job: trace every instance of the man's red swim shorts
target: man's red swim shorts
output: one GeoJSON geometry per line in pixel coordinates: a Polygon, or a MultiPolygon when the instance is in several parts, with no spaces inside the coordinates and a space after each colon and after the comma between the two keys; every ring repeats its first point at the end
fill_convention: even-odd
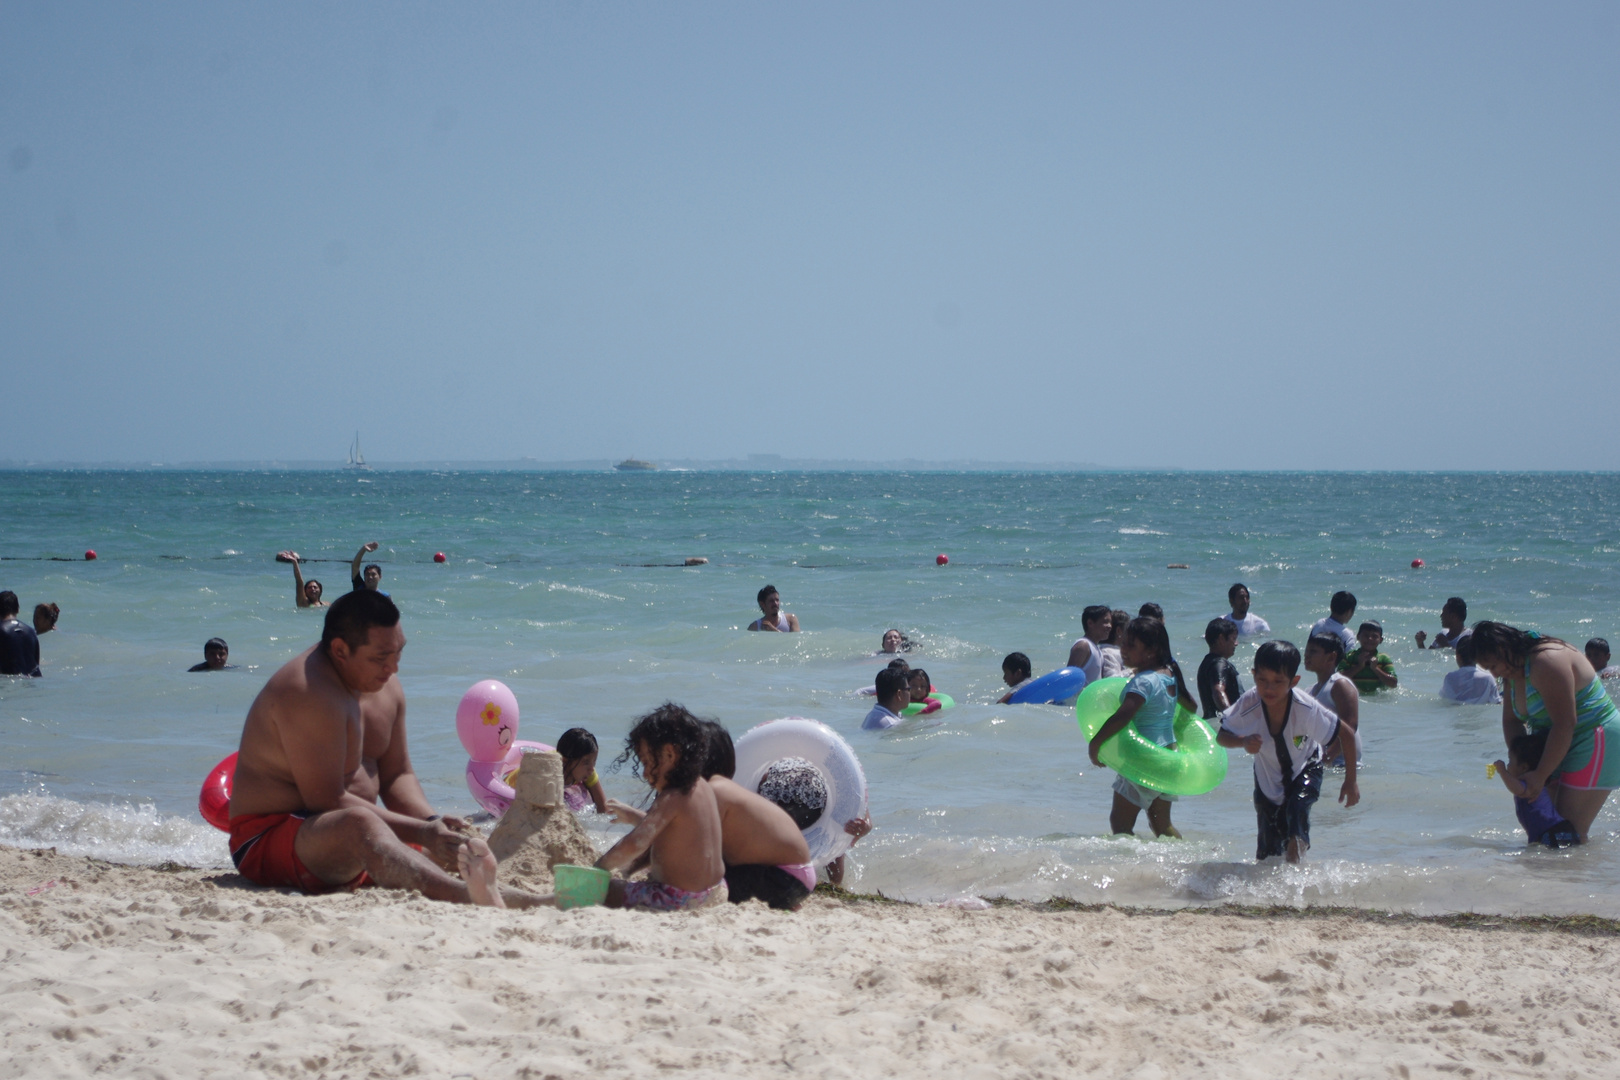
{"type": "Polygon", "coordinates": [[[306,819],[305,815],[287,813],[238,815],[230,819],[230,846],[232,858],[239,872],[250,881],[263,886],[296,888],[307,894],[316,895],[344,889],[353,890],[368,884],[370,879],[365,871],[344,885],[328,884],[309,871],[296,854],[295,843],[299,831],[306,819]]]}

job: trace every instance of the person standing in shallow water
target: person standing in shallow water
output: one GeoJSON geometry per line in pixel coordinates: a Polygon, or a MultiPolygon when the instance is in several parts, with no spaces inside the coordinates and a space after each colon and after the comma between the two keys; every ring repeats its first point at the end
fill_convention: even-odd
{"type": "Polygon", "coordinates": [[[351,563],[351,579],[352,591],[370,590],[379,592],[382,573],[380,566],[375,563],[366,565],[362,575],[361,564],[365,555],[377,551],[380,543],[373,541],[365,544],[357,551],[351,563]]]}
{"type": "Polygon", "coordinates": [[[0,674],[40,677],[38,637],[36,631],[19,620],[20,603],[13,590],[0,591],[0,674]]]}
{"type": "Polygon", "coordinates": [[[1611,790],[1620,785],[1620,714],[1586,656],[1566,642],[1492,621],[1480,621],[1470,635],[1478,665],[1503,681],[1502,735],[1509,750],[1520,735],[1548,731],[1545,749],[1537,767],[1519,777],[1526,783],[1522,797],[1533,802],[1544,788],[1552,790],[1557,813],[1574,825],[1583,843],[1611,790]],[[1616,741],[1615,753],[1608,753],[1607,741],[1616,741]]]}
{"type": "Polygon", "coordinates": [[[767,584],[758,592],[756,599],[763,616],[747,626],[749,631],[797,632],[801,629],[796,615],[782,611],[780,596],[775,586],[767,584]]]}
{"type": "Polygon", "coordinates": [[[223,639],[216,637],[208,640],[204,646],[204,661],[189,668],[188,672],[195,672],[225,670],[231,667],[228,662],[229,656],[229,649],[227,644],[223,639]]]}

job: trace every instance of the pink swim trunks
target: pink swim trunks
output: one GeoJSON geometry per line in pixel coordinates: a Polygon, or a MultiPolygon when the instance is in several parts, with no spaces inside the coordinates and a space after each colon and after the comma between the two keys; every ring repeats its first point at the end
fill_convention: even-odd
{"type": "Polygon", "coordinates": [[[720,887],[720,883],[700,891],[688,891],[662,882],[648,881],[627,881],[623,884],[625,908],[653,911],[668,912],[693,909],[703,906],[720,887]]]}

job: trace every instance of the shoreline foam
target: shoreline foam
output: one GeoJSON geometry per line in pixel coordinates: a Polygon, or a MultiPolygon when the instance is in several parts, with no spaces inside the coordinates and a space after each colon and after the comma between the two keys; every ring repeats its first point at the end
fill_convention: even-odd
{"type": "Polygon", "coordinates": [[[0,1077],[116,1073],[182,1075],[301,1074],[317,1076],[627,1077],[670,1068],[715,1076],[1169,1077],[1203,1073],[1225,1076],[1599,1075],[1616,1069],[1616,1021],[1604,1005],[1620,990],[1620,929],[1612,920],[1576,920],[1569,925],[1505,918],[1376,917],[1364,911],[1125,911],[1109,908],[999,904],[977,912],[818,894],[796,915],[746,904],[671,916],[601,910],[510,912],[455,907],[384,889],[312,899],[249,886],[232,872],[124,867],[41,851],[0,848],[0,1004],[13,1018],[0,1033],[0,1077]]]}

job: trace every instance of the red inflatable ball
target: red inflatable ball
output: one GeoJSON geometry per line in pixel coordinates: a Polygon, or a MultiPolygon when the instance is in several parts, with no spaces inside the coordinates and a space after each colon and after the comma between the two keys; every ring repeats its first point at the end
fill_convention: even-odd
{"type": "Polygon", "coordinates": [[[949,560],[948,556],[943,553],[936,555],[936,565],[943,566],[948,564],[949,560]]]}
{"type": "Polygon", "coordinates": [[[211,770],[204,782],[199,796],[199,811],[204,820],[224,832],[230,832],[230,816],[229,809],[234,775],[239,753],[233,752],[211,770]]]}
{"type": "Polygon", "coordinates": [[[1419,558],[1412,560],[1411,567],[1415,569],[1420,569],[1424,567],[1425,563],[1423,559],[1419,558]]]}
{"type": "Polygon", "coordinates": [[[98,558],[96,551],[92,549],[87,549],[84,554],[84,559],[87,561],[94,561],[98,558]]]}
{"type": "Polygon", "coordinates": [[[433,562],[442,564],[446,562],[446,555],[442,552],[436,552],[433,557],[433,562]]]}

